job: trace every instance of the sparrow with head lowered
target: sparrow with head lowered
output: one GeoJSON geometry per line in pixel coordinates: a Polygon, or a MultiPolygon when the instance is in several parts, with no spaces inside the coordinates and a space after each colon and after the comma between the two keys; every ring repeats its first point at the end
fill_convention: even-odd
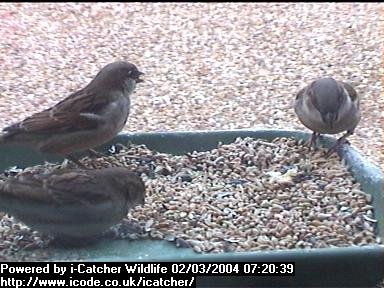
{"type": "Polygon", "coordinates": [[[354,88],[345,82],[337,81],[332,78],[323,78],[313,82],[309,85],[298,92],[295,99],[294,110],[302,124],[313,131],[310,143],[314,147],[317,137],[321,134],[335,134],[347,131],[344,135],[337,140],[336,144],[329,149],[327,155],[333,153],[339,145],[345,142],[347,137],[352,135],[361,118],[359,106],[359,98],[354,88]]]}
{"type": "Polygon", "coordinates": [[[134,91],[136,84],[143,81],[140,77],[141,73],[134,64],[121,61],[111,63],[102,68],[93,80],[84,88],[72,94],[52,107],[34,114],[20,122],[16,123],[4,128],[0,138],[0,143],[18,143],[30,145],[41,152],[59,154],[75,162],[80,164],[71,154],[96,147],[110,140],[123,129],[128,117],[130,108],[130,94],[134,91]]]}
{"type": "Polygon", "coordinates": [[[31,228],[47,235],[54,236],[57,240],[77,244],[83,240],[92,238],[100,234],[111,226],[116,224],[126,216],[129,209],[139,204],[144,204],[145,194],[145,186],[140,177],[126,168],[122,167],[107,168],[91,170],[73,169],[75,170],[61,169],[52,171],[46,174],[42,173],[38,174],[24,173],[0,183],[0,210],[5,212],[23,222],[31,228]]]}

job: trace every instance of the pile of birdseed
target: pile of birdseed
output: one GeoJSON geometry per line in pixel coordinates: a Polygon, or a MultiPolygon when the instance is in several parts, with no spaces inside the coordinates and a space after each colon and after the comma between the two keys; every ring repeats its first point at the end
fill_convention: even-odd
{"type": "MultiPolygon", "coordinates": [[[[301,142],[286,138],[278,138],[271,142],[246,138],[238,138],[233,144],[220,145],[215,149],[205,152],[195,152],[179,156],[155,152],[148,149],[143,145],[113,146],[113,155],[95,159],[85,158],[81,161],[87,166],[95,168],[118,166],[128,167],[140,174],[145,183],[147,192],[146,203],[131,210],[126,219],[106,233],[104,237],[135,239],[151,238],[169,240],[179,247],[192,247],[194,251],[207,253],[214,252],[270,250],[275,249],[336,247],[381,243],[381,239],[374,234],[376,222],[371,204],[371,195],[364,193],[336,154],[325,159],[326,149],[312,151],[301,142]]],[[[0,223],[0,236],[6,240],[0,249],[9,251],[17,249],[23,238],[27,245],[40,247],[49,242],[5,215],[0,223]]],[[[49,169],[60,169],[61,165],[48,164],[32,167],[23,170],[39,172],[49,169]]],[[[75,165],[69,162],[67,166],[75,165]]]]}

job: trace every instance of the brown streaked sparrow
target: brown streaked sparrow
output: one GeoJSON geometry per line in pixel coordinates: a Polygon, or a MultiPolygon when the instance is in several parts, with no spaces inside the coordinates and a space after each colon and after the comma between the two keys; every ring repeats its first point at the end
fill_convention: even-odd
{"type": "Polygon", "coordinates": [[[111,63],[102,68],[93,80],[84,88],[72,94],[52,107],[34,114],[20,122],[11,125],[3,129],[3,133],[0,137],[0,143],[18,143],[30,145],[41,152],[59,154],[79,164],[79,163],[71,154],[75,152],[83,151],[100,145],[110,140],[123,129],[129,115],[130,101],[129,95],[134,91],[136,84],[143,81],[140,77],[143,73],[139,71],[135,65],[128,62],[119,61],[111,63]]]}
{"type": "Polygon", "coordinates": [[[58,240],[71,241],[83,240],[97,236],[114,224],[116,224],[126,216],[129,209],[139,204],[143,204],[145,197],[145,186],[140,177],[126,168],[122,167],[114,167],[95,170],[76,169],[72,170],[61,169],[39,174],[25,173],[0,183],[0,210],[5,212],[28,225],[33,229],[45,234],[53,236],[58,240]]]}
{"type": "Polygon", "coordinates": [[[347,137],[353,134],[356,127],[361,117],[359,107],[359,98],[354,88],[345,82],[337,81],[332,78],[323,78],[313,82],[309,85],[298,92],[294,106],[294,110],[302,124],[313,131],[312,137],[310,142],[311,146],[315,146],[317,137],[321,134],[336,134],[345,131],[347,132],[337,140],[336,144],[331,147],[327,154],[328,156],[335,151],[338,146],[346,141],[347,137]]]}

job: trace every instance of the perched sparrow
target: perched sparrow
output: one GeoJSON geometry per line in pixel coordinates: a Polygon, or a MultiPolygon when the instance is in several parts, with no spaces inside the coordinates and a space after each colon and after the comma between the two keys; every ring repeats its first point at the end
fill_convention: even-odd
{"type": "Polygon", "coordinates": [[[305,126],[313,131],[311,139],[311,146],[315,145],[317,137],[321,134],[336,134],[345,131],[347,132],[337,140],[336,144],[329,149],[328,155],[335,151],[337,146],[345,142],[347,137],[353,134],[356,127],[360,119],[359,98],[355,90],[349,84],[335,80],[331,78],[324,78],[315,81],[298,92],[294,105],[294,109],[299,119],[305,126]]]}
{"type": "Polygon", "coordinates": [[[3,133],[0,137],[0,143],[19,143],[31,145],[41,152],[60,154],[73,161],[80,164],[71,154],[75,152],[82,151],[98,146],[108,141],[121,131],[126,123],[129,114],[130,102],[129,95],[134,91],[136,84],[143,81],[139,78],[143,73],[139,71],[135,65],[127,62],[115,62],[105,66],[86,87],[72,94],[52,107],[28,117],[22,121],[9,126],[3,129],[3,133]]]}
{"type": "Polygon", "coordinates": [[[94,237],[118,222],[126,215],[129,209],[139,204],[143,204],[145,196],[145,187],[140,177],[131,172],[126,168],[118,167],[95,170],[58,170],[45,174],[23,174],[0,183],[0,210],[10,214],[32,228],[44,234],[51,235],[59,239],[75,241],[94,237]]]}

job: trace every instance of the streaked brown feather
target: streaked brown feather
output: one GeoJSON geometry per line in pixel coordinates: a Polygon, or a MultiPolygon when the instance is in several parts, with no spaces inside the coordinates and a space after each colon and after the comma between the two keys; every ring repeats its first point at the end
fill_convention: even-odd
{"type": "Polygon", "coordinates": [[[96,113],[106,105],[108,100],[103,97],[99,97],[96,93],[91,93],[84,89],[72,94],[52,107],[40,112],[36,113],[20,122],[14,124],[4,128],[8,135],[9,136],[22,132],[40,133],[43,134],[54,132],[64,132],[97,128],[98,123],[92,119],[80,115],[80,113],[96,113]]]}
{"type": "Polygon", "coordinates": [[[104,201],[108,200],[110,195],[107,193],[101,193],[94,189],[95,181],[94,175],[84,173],[77,171],[73,171],[52,176],[47,174],[29,175],[22,175],[15,179],[9,180],[6,186],[1,189],[1,197],[8,196],[8,197],[18,199],[18,201],[32,201],[55,204],[67,204],[81,202],[88,198],[90,202],[104,201]]]}
{"type": "Polygon", "coordinates": [[[349,84],[345,82],[340,82],[344,87],[347,91],[352,101],[356,101],[357,99],[357,93],[355,89],[349,84]]]}

